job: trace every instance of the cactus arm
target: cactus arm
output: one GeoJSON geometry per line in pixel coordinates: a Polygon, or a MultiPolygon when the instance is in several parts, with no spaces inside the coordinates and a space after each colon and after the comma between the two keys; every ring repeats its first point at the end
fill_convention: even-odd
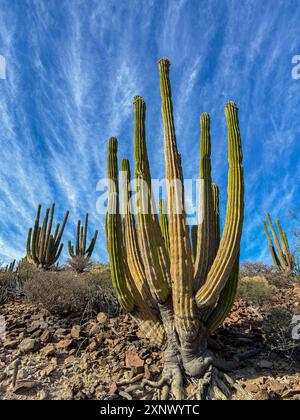
{"type": "Polygon", "coordinates": [[[56,254],[55,256],[54,254],[54,260],[53,264],[57,262],[62,252],[64,246],[63,242],[62,244],[60,244],[58,251],[56,254]]]}
{"type": "Polygon", "coordinates": [[[173,304],[174,310],[175,327],[181,341],[193,341],[198,329],[198,323],[195,315],[193,295],[193,267],[190,242],[187,229],[184,205],[181,160],[177,149],[171,92],[171,87],[169,77],[170,62],[166,59],[159,60],[160,87],[162,103],[162,115],[164,131],[164,142],[166,173],[167,186],[169,210],[169,224],[170,254],[173,304]]]}
{"type": "Polygon", "coordinates": [[[167,250],[169,253],[170,248],[169,235],[169,230],[167,212],[167,205],[165,200],[163,199],[161,199],[159,203],[159,209],[160,217],[159,221],[162,234],[165,244],[167,250]]]}
{"type": "Polygon", "coordinates": [[[191,241],[192,251],[193,261],[195,262],[196,255],[197,249],[197,245],[198,229],[198,225],[192,225],[191,230],[191,241]]]}
{"type": "Polygon", "coordinates": [[[124,263],[123,258],[122,242],[123,244],[121,219],[119,209],[118,173],[117,152],[117,139],[113,137],[109,139],[108,150],[108,177],[109,181],[108,190],[108,208],[106,220],[107,243],[107,247],[110,263],[112,279],[113,285],[117,295],[117,297],[122,307],[129,312],[133,310],[134,306],[134,301],[126,283],[124,263]]]}
{"type": "Polygon", "coordinates": [[[204,283],[215,256],[215,239],[214,224],[213,201],[212,191],[211,170],[211,152],[210,129],[210,118],[208,113],[203,113],[200,118],[201,135],[200,148],[200,183],[199,200],[198,223],[198,230],[197,249],[195,261],[194,276],[195,280],[194,285],[194,290],[198,290],[204,283]]]}
{"type": "Polygon", "coordinates": [[[47,232],[46,237],[45,244],[44,248],[43,253],[46,254],[48,246],[48,245],[50,238],[52,227],[54,214],[55,208],[55,203],[53,203],[51,207],[50,216],[47,232]]]}
{"type": "Polygon", "coordinates": [[[62,225],[55,241],[54,253],[55,255],[57,251],[60,245],[60,244],[65,227],[69,216],[69,211],[67,211],[64,218],[62,225]]]}
{"type": "Polygon", "coordinates": [[[269,248],[274,265],[278,270],[281,270],[281,264],[279,259],[277,255],[274,247],[273,242],[269,233],[266,222],[264,220],[263,222],[263,226],[267,239],[269,248]]]}
{"type": "Polygon", "coordinates": [[[89,217],[88,213],[86,213],[84,229],[83,233],[82,248],[82,255],[84,256],[86,252],[86,245],[87,237],[88,223],[88,219],[89,217]]]}
{"type": "Polygon", "coordinates": [[[162,253],[160,253],[161,248],[157,246],[158,244],[157,239],[160,234],[161,242],[159,245],[164,247],[159,225],[157,231],[154,218],[151,213],[152,209],[151,182],[151,178],[147,153],[145,130],[145,122],[146,108],[143,98],[139,97],[134,97],[134,143],[135,165],[135,173],[137,209],[137,219],[140,249],[150,290],[153,297],[157,302],[164,303],[168,299],[170,291],[169,287],[170,281],[166,250],[162,248],[162,253]]]}
{"type": "Polygon", "coordinates": [[[144,266],[138,242],[138,237],[137,235],[131,199],[133,198],[129,187],[131,179],[130,166],[128,159],[123,159],[121,163],[122,185],[123,210],[124,218],[124,241],[126,252],[127,265],[134,283],[134,287],[144,302],[148,302],[151,307],[156,307],[155,302],[151,294],[148,284],[144,266]]]}
{"type": "Polygon", "coordinates": [[[28,262],[32,262],[33,260],[31,253],[31,244],[32,232],[32,228],[29,228],[28,232],[26,248],[26,257],[28,261],[28,262]]]}
{"type": "Polygon", "coordinates": [[[57,239],[58,234],[60,226],[59,222],[56,226],[53,236],[54,241],[58,240],[57,239]]]}
{"type": "Polygon", "coordinates": [[[78,220],[76,231],[76,255],[78,256],[80,253],[80,234],[81,226],[81,222],[82,221],[78,220]]]}
{"type": "Polygon", "coordinates": [[[199,290],[196,295],[196,301],[199,308],[206,308],[215,304],[228,280],[235,264],[237,256],[239,252],[243,221],[244,207],[244,184],[242,162],[242,152],[240,134],[238,122],[238,111],[237,106],[232,102],[226,103],[225,112],[228,129],[228,153],[229,169],[228,176],[227,205],[225,225],[222,237],[216,257],[208,274],[206,282],[199,290]]]}
{"type": "Polygon", "coordinates": [[[215,243],[215,254],[216,256],[219,247],[220,241],[220,221],[219,200],[219,188],[217,184],[212,184],[213,200],[214,223],[215,243]]]}
{"type": "Polygon", "coordinates": [[[69,254],[71,258],[75,258],[74,247],[73,248],[72,244],[70,239],[68,242],[68,248],[69,254]]]}
{"type": "Polygon", "coordinates": [[[98,234],[98,230],[96,230],[93,238],[86,252],[86,254],[88,258],[91,258],[91,256],[94,250],[95,245],[97,240],[98,234]]]}
{"type": "Polygon", "coordinates": [[[281,245],[283,252],[288,271],[291,271],[292,269],[292,262],[290,256],[289,248],[288,244],[287,237],[281,226],[280,221],[277,219],[276,223],[280,238],[281,245]]]}
{"type": "Polygon", "coordinates": [[[48,223],[49,213],[50,209],[48,208],[46,211],[42,227],[41,232],[41,237],[39,245],[39,260],[40,264],[43,264],[44,263],[46,254],[45,251],[46,234],[48,223]]]}
{"type": "Polygon", "coordinates": [[[279,240],[277,235],[271,218],[270,213],[267,213],[267,218],[271,232],[273,237],[274,243],[276,247],[278,256],[279,256],[280,264],[283,270],[287,270],[287,266],[282,249],[281,248],[279,240]]]}
{"type": "Polygon", "coordinates": [[[222,325],[224,321],[230,312],[234,303],[238,284],[239,274],[239,256],[238,256],[228,281],[222,291],[220,297],[216,306],[206,322],[206,326],[210,332],[214,332],[218,327],[222,325]]]}

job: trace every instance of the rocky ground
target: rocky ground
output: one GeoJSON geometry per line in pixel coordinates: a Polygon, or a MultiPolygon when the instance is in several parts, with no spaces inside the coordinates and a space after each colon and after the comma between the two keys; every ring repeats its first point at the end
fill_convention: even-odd
{"type": "MultiPolygon", "coordinates": [[[[99,313],[97,317],[81,324],[81,319],[59,318],[48,313],[43,307],[17,301],[0,306],[0,315],[5,317],[7,334],[4,340],[0,341],[0,399],[109,399],[124,398],[122,391],[124,383],[138,383],[144,378],[157,379],[162,371],[163,357],[161,353],[152,348],[136,327],[128,315],[110,318],[104,313],[99,313]]],[[[299,343],[289,340],[276,316],[281,319],[283,312],[290,315],[300,314],[300,287],[295,285],[285,289],[277,289],[268,308],[259,308],[240,300],[236,302],[233,309],[224,326],[213,339],[212,344],[224,357],[229,359],[238,353],[243,354],[245,359],[240,368],[230,374],[241,387],[232,398],[239,399],[245,398],[244,390],[251,394],[253,399],[265,400],[272,399],[300,399],[300,360],[299,343]]],[[[195,386],[191,381],[186,388],[187,398],[193,398],[195,386]]],[[[135,398],[150,399],[154,393],[146,392],[136,394],[135,398]]]]}

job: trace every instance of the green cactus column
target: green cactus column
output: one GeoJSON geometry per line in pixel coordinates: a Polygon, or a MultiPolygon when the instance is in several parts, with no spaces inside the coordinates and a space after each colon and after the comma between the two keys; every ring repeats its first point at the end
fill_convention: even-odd
{"type": "Polygon", "coordinates": [[[235,103],[229,101],[225,108],[225,112],[228,129],[228,158],[229,166],[227,196],[227,205],[225,225],[217,254],[212,266],[208,274],[206,282],[199,290],[196,295],[196,301],[199,308],[206,308],[216,303],[222,290],[226,284],[234,267],[239,252],[243,221],[244,207],[244,183],[242,163],[242,152],[240,134],[238,122],[238,109],[235,103]]]}
{"type": "Polygon", "coordinates": [[[167,205],[166,200],[162,199],[161,199],[159,203],[160,222],[160,226],[163,238],[164,238],[165,245],[168,252],[169,252],[170,248],[169,235],[169,224],[167,214],[167,205]]]}
{"type": "Polygon", "coordinates": [[[108,150],[108,160],[107,165],[109,185],[108,186],[108,210],[106,220],[107,248],[109,256],[111,271],[113,285],[120,303],[123,308],[128,311],[132,311],[134,306],[133,299],[128,289],[125,278],[122,244],[122,230],[121,219],[119,211],[119,198],[118,175],[117,150],[117,139],[113,137],[109,139],[108,150]]]}

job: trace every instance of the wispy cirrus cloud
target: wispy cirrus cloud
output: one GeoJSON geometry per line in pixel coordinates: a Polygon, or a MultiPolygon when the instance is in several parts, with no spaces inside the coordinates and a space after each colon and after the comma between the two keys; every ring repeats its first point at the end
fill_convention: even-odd
{"type": "Polygon", "coordinates": [[[170,57],[175,120],[179,148],[182,154],[185,176],[194,179],[198,176],[199,154],[199,115],[205,111],[211,114],[213,178],[220,185],[222,197],[221,204],[223,217],[226,203],[227,153],[224,107],[227,100],[236,100],[240,110],[240,123],[243,140],[246,194],[245,199],[245,220],[241,259],[270,261],[260,222],[268,210],[282,218],[288,229],[291,223],[287,217],[288,209],[299,207],[300,198],[299,179],[299,149],[296,143],[300,133],[298,113],[299,83],[291,78],[291,56],[299,52],[297,42],[299,13],[290,2],[278,1],[275,9],[271,0],[262,3],[236,0],[218,1],[179,0],[149,1],[52,1],[41,0],[34,2],[0,2],[0,54],[6,58],[7,78],[0,81],[0,141],[1,149],[0,182],[0,259],[7,261],[24,255],[28,226],[33,222],[36,205],[40,202],[46,207],[54,200],[57,204],[57,217],[61,219],[66,209],[70,209],[71,214],[65,235],[65,241],[74,235],[76,219],[89,211],[92,229],[100,228],[100,239],[96,248],[96,258],[107,260],[104,236],[104,216],[96,213],[96,202],[99,194],[96,190],[97,181],[106,175],[106,150],[108,138],[113,134],[119,138],[119,156],[133,157],[133,127],[132,100],[134,95],[144,95],[147,105],[147,136],[153,177],[162,177],[164,173],[163,139],[157,66],[157,60],[162,56],[170,57]]]}

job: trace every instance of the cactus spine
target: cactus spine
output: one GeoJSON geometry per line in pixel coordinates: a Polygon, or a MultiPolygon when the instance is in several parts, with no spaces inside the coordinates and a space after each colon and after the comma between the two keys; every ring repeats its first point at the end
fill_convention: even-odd
{"type": "Polygon", "coordinates": [[[156,215],[151,189],[151,177],[147,151],[145,126],[146,106],[141,96],[134,97],[134,134],[135,180],[137,216],[133,215],[131,202],[129,161],[125,159],[121,162],[122,175],[123,225],[119,209],[117,138],[110,138],[108,146],[108,164],[109,192],[106,225],[107,245],[114,286],[120,303],[132,314],[148,337],[157,345],[163,346],[166,350],[164,375],[161,382],[171,384],[174,398],[182,397],[182,369],[190,376],[203,376],[208,366],[215,365],[206,345],[206,335],[217,328],[223,321],[232,305],[236,290],[238,275],[240,244],[243,223],[244,189],[241,142],[238,121],[238,108],[232,101],[224,107],[228,130],[228,158],[229,164],[226,219],[223,234],[220,240],[219,203],[219,189],[211,180],[210,135],[210,119],[207,113],[202,114],[200,121],[201,133],[200,156],[200,177],[201,181],[198,225],[193,226],[190,239],[186,218],[183,189],[183,175],[180,155],[177,148],[169,72],[170,64],[166,58],[158,61],[164,133],[164,149],[167,186],[168,217],[164,211],[165,201],[160,202],[160,219],[156,215]]]}
{"type": "Polygon", "coordinates": [[[295,261],[294,254],[291,253],[286,233],[284,232],[278,219],[276,221],[277,230],[279,234],[279,239],[272,221],[270,213],[267,213],[267,221],[263,221],[263,227],[267,238],[268,244],[272,258],[274,264],[277,269],[284,272],[289,273],[293,271],[295,265],[295,261]],[[267,222],[271,231],[273,239],[272,239],[267,226],[267,222]]]}
{"type": "Polygon", "coordinates": [[[51,233],[52,231],[53,220],[55,208],[55,204],[52,204],[51,209],[47,208],[45,214],[42,226],[40,224],[41,205],[38,205],[37,213],[33,229],[29,227],[27,242],[26,256],[28,261],[35,264],[38,267],[47,269],[54,265],[58,260],[61,254],[64,245],[61,242],[62,237],[69,214],[69,211],[66,212],[62,225],[57,224],[54,234],[51,233]]]}
{"type": "Polygon", "coordinates": [[[88,212],[85,217],[85,222],[83,230],[80,222],[82,221],[78,220],[76,231],[76,241],[75,250],[70,239],[68,242],[68,250],[71,258],[82,257],[91,258],[97,239],[98,234],[98,230],[96,230],[92,239],[88,247],[87,246],[87,241],[88,221],[89,217],[88,212]]]}

